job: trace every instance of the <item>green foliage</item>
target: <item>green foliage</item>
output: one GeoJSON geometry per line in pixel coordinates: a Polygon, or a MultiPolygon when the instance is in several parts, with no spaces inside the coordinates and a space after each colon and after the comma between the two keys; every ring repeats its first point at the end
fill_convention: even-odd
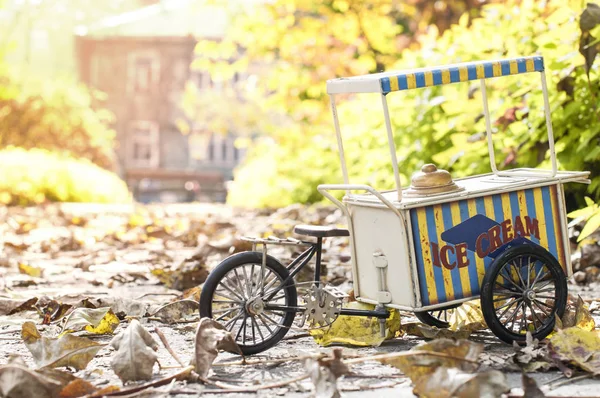
{"type": "MultiPolygon", "coordinates": [[[[203,44],[199,46],[222,72],[228,68],[215,60],[230,57],[238,46],[245,49],[245,56],[236,63],[243,64],[260,63],[269,67],[263,79],[263,106],[270,114],[287,115],[274,125],[269,119],[262,127],[270,136],[251,149],[246,162],[238,172],[228,200],[233,204],[267,206],[321,200],[315,188],[320,183],[342,182],[336,144],[325,87],[325,79],[378,71],[382,65],[387,71],[478,60],[488,60],[538,54],[545,56],[550,101],[559,167],[570,170],[598,170],[600,166],[600,128],[597,104],[599,82],[598,67],[591,68],[587,77],[584,58],[578,51],[581,32],[576,22],[582,12],[580,1],[556,0],[541,2],[526,0],[484,5],[480,17],[471,19],[467,13],[442,34],[433,25],[409,47],[401,51],[398,44],[402,28],[396,23],[402,10],[377,2],[321,2],[302,0],[286,0],[241,16],[228,38],[220,43],[203,44]]],[[[432,162],[451,171],[455,177],[490,172],[479,82],[473,82],[388,94],[398,158],[403,184],[423,163],[432,162]]],[[[488,80],[488,97],[492,116],[498,168],[550,166],[539,74],[529,74],[488,80]]],[[[344,97],[338,107],[351,183],[368,183],[378,189],[393,188],[393,180],[380,101],[375,94],[344,97]]],[[[593,175],[589,191],[594,198],[600,198],[600,175],[593,175]]],[[[209,62],[201,67],[210,68],[209,62]]]]}
{"type": "Polygon", "coordinates": [[[38,149],[7,148],[0,151],[0,204],[13,205],[23,205],[38,204],[47,201],[113,203],[131,202],[131,197],[125,184],[118,176],[111,172],[101,168],[87,160],[82,160],[57,154],[46,150],[38,149]]]}
{"type": "Polygon", "coordinates": [[[580,219],[585,221],[586,223],[584,227],[578,237],[578,242],[582,241],[596,231],[600,226],[600,208],[590,197],[585,197],[586,207],[577,210],[569,213],[568,217],[576,219],[580,219]]]}
{"type": "Polygon", "coordinates": [[[11,146],[27,148],[43,148],[65,153],[72,156],[86,158],[100,166],[111,169],[114,165],[114,144],[115,132],[108,126],[112,121],[112,113],[98,106],[102,98],[99,93],[90,90],[80,84],[64,80],[40,82],[36,81],[19,81],[3,73],[0,77],[0,148],[11,146]]]}

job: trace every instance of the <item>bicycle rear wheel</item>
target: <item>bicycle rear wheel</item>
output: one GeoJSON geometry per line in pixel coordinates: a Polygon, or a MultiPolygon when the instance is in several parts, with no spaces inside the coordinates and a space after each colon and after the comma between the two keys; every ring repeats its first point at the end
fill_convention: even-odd
{"type": "Polygon", "coordinates": [[[283,288],[281,285],[289,275],[288,270],[276,259],[267,255],[263,276],[262,271],[263,254],[259,252],[242,252],[227,258],[211,272],[202,289],[199,306],[201,317],[210,317],[221,323],[231,332],[244,355],[255,354],[269,349],[282,339],[293,324],[295,311],[285,311],[286,308],[297,306],[297,291],[292,279],[283,288]],[[272,292],[281,287],[273,296],[272,292]]]}

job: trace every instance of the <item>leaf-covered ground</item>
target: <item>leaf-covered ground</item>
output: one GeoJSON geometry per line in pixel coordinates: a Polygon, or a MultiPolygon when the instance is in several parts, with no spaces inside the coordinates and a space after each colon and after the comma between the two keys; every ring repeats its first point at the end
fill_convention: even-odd
{"type": "MultiPolygon", "coordinates": [[[[552,344],[531,342],[526,348],[516,349],[501,342],[487,330],[477,326],[477,304],[468,306],[458,326],[447,332],[421,326],[410,313],[400,313],[400,337],[384,341],[379,347],[345,347],[340,351],[320,346],[304,330],[293,331],[277,346],[242,363],[238,354],[220,353],[215,359],[210,347],[227,347],[226,336],[208,324],[198,329],[198,288],[211,268],[230,253],[250,248],[238,236],[290,236],[295,223],[344,224],[340,214],[331,207],[291,207],[274,212],[238,211],[219,205],[123,206],[53,205],[44,207],[0,208],[1,250],[0,259],[0,397],[10,385],[62,389],[63,396],[97,395],[142,386],[135,396],[189,396],[203,392],[215,396],[240,396],[255,392],[261,396],[310,396],[316,390],[319,396],[335,396],[335,384],[344,396],[411,396],[414,391],[430,397],[428,386],[442,386],[456,395],[473,394],[473,388],[492,388],[492,395],[508,390],[512,396],[522,395],[521,368],[528,372],[548,396],[596,396],[600,381],[590,375],[600,370],[600,359],[596,358],[600,343],[595,324],[599,322],[597,268],[595,241],[574,255],[581,285],[568,285],[574,302],[562,321],[564,329],[551,338],[552,344]],[[459,339],[471,354],[465,353],[446,341],[446,337],[459,339]],[[453,359],[438,358],[433,366],[431,354],[421,354],[423,349],[439,352],[453,359]],[[376,361],[369,357],[387,353],[392,357],[376,361]],[[193,358],[195,362],[193,378],[188,366],[193,358]],[[416,352],[406,352],[427,341],[430,346],[420,346],[416,352]],[[176,381],[171,376],[179,374],[183,380],[176,381]],[[57,378],[68,379],[58,386],[57,378]],[[169,354],[163,339],[175,355],[169,354]]],[[[325,241],[326,280],[346,291],[351,290],[348,241],[336,238],[325,241]]],[[[270,252],[280,259],[290,258],[292,249],[274,247],[270,252]]],[[[311,277],[310,270],[299,279],[311,277]]]]}

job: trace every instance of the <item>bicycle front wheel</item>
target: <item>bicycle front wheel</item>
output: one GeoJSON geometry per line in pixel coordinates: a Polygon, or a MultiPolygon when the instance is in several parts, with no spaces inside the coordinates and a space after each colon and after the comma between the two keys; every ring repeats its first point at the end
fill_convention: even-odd
{"type": "Polygon", "coordinates": [[[202,289],[199,306],[201,316],[215,319],[231,332],[244,355],[255,354],[269,349],[283,338],[293,323],[295,315],[293,310],[285,311],[297,306],[297,292],[293,280],[288,281],[282,288],[282,284],[289,275],[288,270],[276,259],[267,255],[264,271],[262,267],[263,254],[259,252],[242,252],[227,258],[211,272],[202,289]]]}

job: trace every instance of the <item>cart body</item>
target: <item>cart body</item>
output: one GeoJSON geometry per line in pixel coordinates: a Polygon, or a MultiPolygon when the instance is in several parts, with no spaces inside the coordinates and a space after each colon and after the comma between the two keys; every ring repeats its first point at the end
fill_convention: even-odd
{"type": "MultiPolygon", "coordinates": [[[[386,274],[387,289],[392,297],[387,306],[403,309],[432,309],[479,296],[482,279],[488,266],[510,244],[528,243],[538,245],[549,251],[560,263],[566,275],[571,276],[571,269],[566,224],[563,183],[581,179],[581,172],[559,172],[552,182],[536,177],[497,178],[492,174],[456,180],[456,184],[465,188],[460,194],[437,197],[426,201],[405,198],[402,204],[396,203],[402,218],[398,217],[372,195],[355,195],[344,200],[352,219],[356,257],[354,273],[356,300],[372,303],[380,303],[379,285],[373,262],[373,253],[385,253],[389,263],[386,274]]],[[[385,192],[383,196],[393,196],[396,192],[385,192]]]]}

